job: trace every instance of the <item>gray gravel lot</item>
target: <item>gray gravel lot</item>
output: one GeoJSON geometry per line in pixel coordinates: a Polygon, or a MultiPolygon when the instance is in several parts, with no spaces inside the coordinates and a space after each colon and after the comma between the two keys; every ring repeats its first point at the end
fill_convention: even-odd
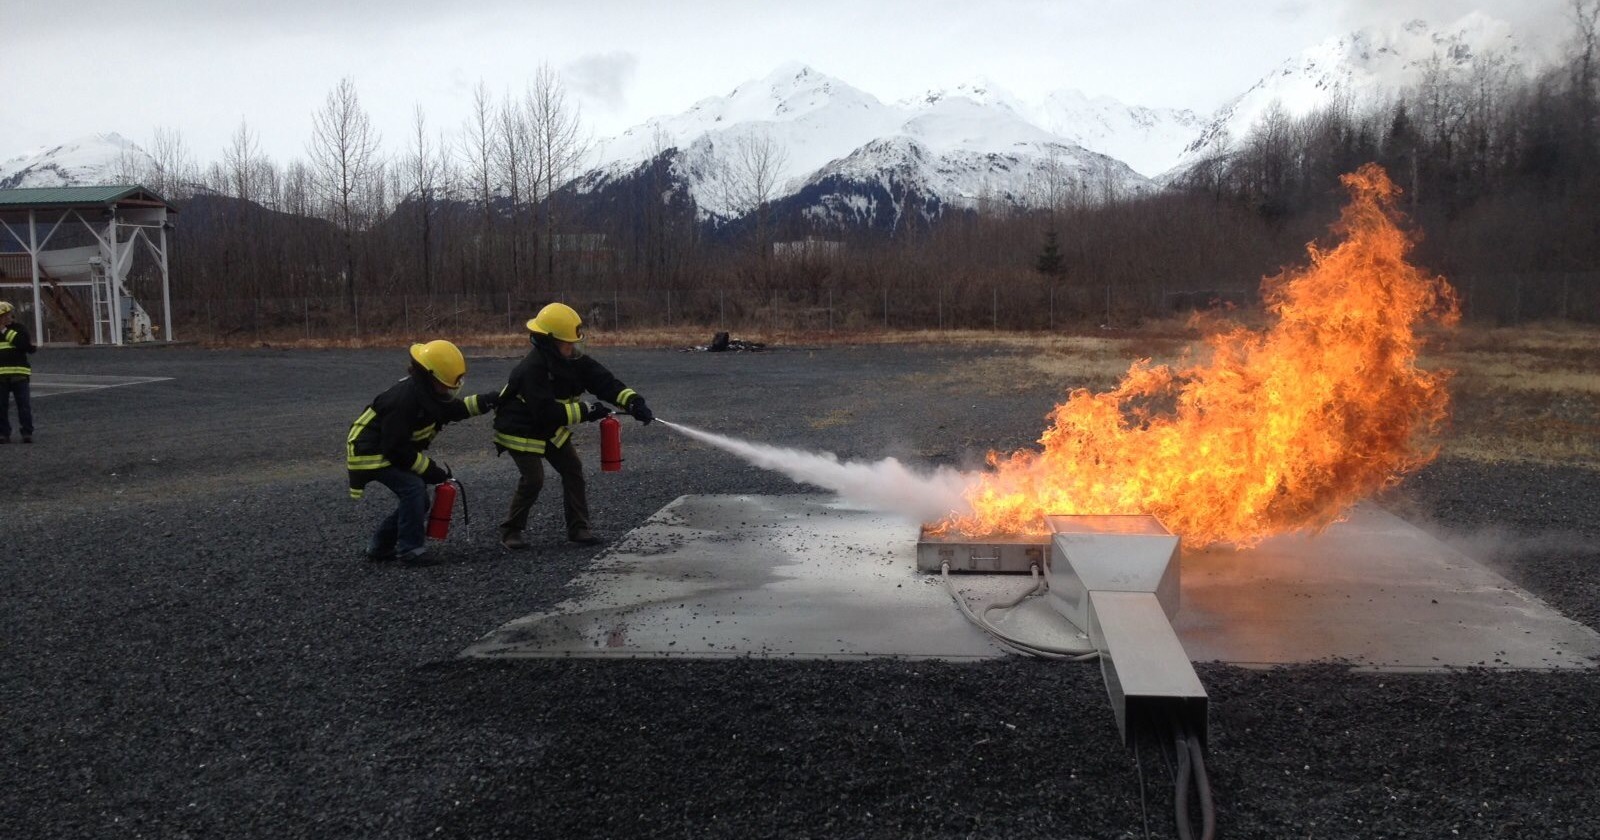
{"type": "MultiPolygon", "coordinates": [[[[1144,837],[1139,772],[1117,739],[1097,668],[1017,660],[983,664],[630,661],[461,662],[454,656],[481,633],[552,602],[596,552],[562,542],[557,498],[541,499],[531,530],[534,551],[511,556],[492,539],[516,471],[491,453],[486,419],[448,428],[435,450],[466,482],[475,516],[423,567],[365,564],[359,549],[390,501],[381,489],[354,503],[343,493],[342,436],[364,403],[402,373],[403,351],[176,350],[47,350],[35,359],[38,372],[173,376],[172,381],[39,400],[37,444],[1,448],[0,589],[0,837],[1144,837]]],[[[1332,666],[1254,671],[1203,665],[1212,711],[1210,763],[1222,837],[1600,837],[1600,674],[1576,673],[1357,674],[1332,666]]],[[[736,436],[863,457],[959,464],[1032,441],[1061,388],[998,384],[977,394],[943,378],[989,350],[894,347],[715,355],[656,350],[595,351],[664,417],[736,436]]],[[[1600,475],[1588,470],[1439,462],[1382,500],[1418,524],[1476,536],[1498,569],[1575,618],[1600,628],[1600,475]]],[[[627,425],[625,472],[598,474],[592,430],[584,430],[597,531],[615,539],[681,493],[805,493],[805,489],[654,427],[627,425]]],[[[1171,836],[1163,768],[1145,756],[1150,836],[1171,836]]],[[[469,390],[498,387],[512,356],[469,352],[469,390]]]]}

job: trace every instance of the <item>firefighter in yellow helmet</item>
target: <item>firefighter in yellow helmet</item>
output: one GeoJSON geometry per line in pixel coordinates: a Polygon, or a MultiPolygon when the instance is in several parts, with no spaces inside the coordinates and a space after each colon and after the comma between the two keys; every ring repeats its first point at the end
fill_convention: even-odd
{"type": "Polygon", "coordinates": [[[398,508],[382,521],[368,543],[367,558],[376,561],[399,559],[413,562],[425,554],[425,519],[428,507],[427,486],[450,478],[449,470],[429,458],[424,452],[445,424],[492,411],[499,397],[494,391],[457,398],[467,372],[463,353],[450,341],[436,340],[410,346],[408,376],[374,398],[352,425],[347,436],[347,466],[351,498],[361,498],[367,484],[376,481],[391,489],[398,499],[398,508]]]}
{"type": "Polygon", "coordinates": [[[9,404],[11,397],[15,398],[22,443],[31,443],[34,430],[31,402],[31,368],[27,356],[37,350],[24,329],[13,325],[13,305],[0,300],[0,444],[10,444],[11,430],[9,419],[9,404]]]}
{"type": "Polygon", "coordinates": [[[506,520],[499,526],[503,546],[514,550],[528,547],[522,536],[530,510],[542,488],[544,478],[543,461],[548,460],[561,478],[567,539],[585,545],[599,542],[592,532],[581,460],[570,432],[574,424],[598,420],[613,412],[600,402],[586,404],[579,399],[586,392],[616,406],[646,425],[655,419],[643,397],[617,379],[608,369],[582,351],[583,330],[580,315],[566,304],[551,303],[525,324],[533,347],[512,372],[499,402],[494,422],[496,449],[510,454],[520,474],[506,520]]]}

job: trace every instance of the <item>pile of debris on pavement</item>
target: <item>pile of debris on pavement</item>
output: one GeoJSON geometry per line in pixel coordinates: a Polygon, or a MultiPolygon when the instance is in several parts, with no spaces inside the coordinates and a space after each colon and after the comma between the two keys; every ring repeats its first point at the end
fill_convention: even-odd
{"type": "Polygon", "coordinates": [[[728,332],[716,332],[710,344],[692,346],[686,351],[717,352],[758,352],[766,349],[766,344],[735,339],[730,339],[728,332]]]}

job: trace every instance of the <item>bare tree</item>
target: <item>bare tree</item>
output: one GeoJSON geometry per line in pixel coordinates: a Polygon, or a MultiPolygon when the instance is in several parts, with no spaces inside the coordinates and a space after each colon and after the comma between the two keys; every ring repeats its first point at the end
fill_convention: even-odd
{"type": "Polygon", "coordinates": [[[170,200],[188,197],[192,190],[191,185],[197,176],[195,165],[190,156],[181,135],[175,128],[156,128],[150,150],[154,168],[150,177],[150,185],[157,193],[170,200]]]}
{"type": "Polygon", "coordinates": [[[434,287],[432,242],[433,238],[432,224],[435,208],[436,193],[441,167],[440,154],[429,136],[424,113],[419,103],[415,108],[412,147],[404,162],[407,195],[415,207],[417,218],[424,292],[433,295],[434,287]]]}
{"type": "Polygon", "coordinates": [[[486,280],[490,289],[496,288],[490,273],[490,264],[484,257],[493,229],[493,214],[492,210],[493,186],[496,169],[496,124],[493,103],[486,85],[481,79],[474,90],[473,103],[463,129],[463,141],[459,150],[466,168],[465,176],[470,183],[473,197],[481,211],[481,226],[474,251],[476,274],[486,280]]]}
{"type": "Polygon", "coordinates": [[[755,215],[751,241],[758,254],[764,280],[770,278],[771,222],[771,203],[788,158],[787,150],[768,130],[752,134],[743,134],[736,138],[726,156],[717,161],[717,173],[730,214],[735,218],[755,215]]]}
{"type": "Polygon", "coordinates": [[[260,149],[257,133],[242,118],[223,154],[223,165],[227,180],[226,194],[244,201],[260,202],[261,172],[264,161],[260,149]]]}
{"type": "Polygon", "coordinates": [[[357,279],[354,237],[357,229],[364,226],[359,200],[371,181],[382,181],[372,177],[380,141],[359,101],[353,80],[347,76],[329,93],[322,109],[314,114],[314,135],[308,150],[317,179],[320,194],[329,214],[342,233],[345,283],[351,309],[355,312],[357,279]]]}
{"type": "Polygon", "coordinates": [[[508,93],[496,115],[494,138],[494,156],[497,182],[507,190],[511,209],[511,282],[514,287],[522,283],[521,246],[521,202],[528,193],[537,169],[528,159],[533,149],[531,130],[524,109],[512,100],[508,93]]]}
{"type": "Polygon", "coordinates": [[[547,64],[541,64],[526,100],[538,181],[530,198],[535,204],[544,203],[544,234],[546,265],[546,276],[553,279],[555,272],[555,252],[556,191],[575,175],[583,159],[588,155],[591,143],[582,133],[581,112],[577,105],[569,101],[561,77],[547,64]]]}

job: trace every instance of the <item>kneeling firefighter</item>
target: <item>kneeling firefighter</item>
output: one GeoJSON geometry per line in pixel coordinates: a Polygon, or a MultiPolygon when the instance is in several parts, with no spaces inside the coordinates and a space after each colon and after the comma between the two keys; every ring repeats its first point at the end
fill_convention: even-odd
{"type": "Polygon", "coordinates": [[[482,414],[494,408],[499,397],[495,391],[457,399],[467,369],[461,351],[449,341],[436,340],[411,346],[408,376],[377,396],[354,422],[347,436],[347,465],[351,498],[362,498],[366,484],[376,481],[391,489],[398,499],[397,509],[381,522],[368,544],[367,557],[373,561],[420,559],[425,553],[425,519],[428,507],[427,486],[450,479],[450,472],[423,453],[445,424],[482,414]]]}
{"type": "Polygon", "coordinates": [[[499,526],[503,546],[514,550],[528,547],[522,536],[530,510],[542,489],[544,474],[542,461],[548,460],[562,479],[567,540],[583,544],[600,543],[591,530],[583,469],[571,432],[571,425],[599,420],[611,414],[611,409],[599,403],[585,404],[578,399],[585,391],[616,406],[646,425],[655,419],[644,398],[613,376],[603,365],[582,351],[582,321],[577,312],[565,304],[551,303],[526,323],[533,348],[514,369],[501,393],[494,421],[496,449],[510,454],[520,474],[506,520],[499,526]]]}

